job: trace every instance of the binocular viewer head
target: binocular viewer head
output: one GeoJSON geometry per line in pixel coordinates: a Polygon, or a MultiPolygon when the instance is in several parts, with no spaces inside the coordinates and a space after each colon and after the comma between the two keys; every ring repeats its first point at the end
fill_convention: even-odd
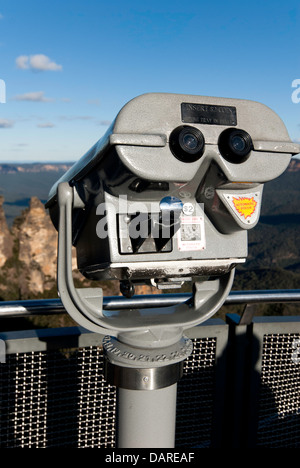
{"type": "MultiPolygon", "coordinates": [[[[148,283],[161,288],[178,288],[186,281],[201,281],[212,284],[215,278],[231,277],[235,266],[247,258],[247,231],[258,223],[264,183],[277,177],[287,168],[292,155],[299,153],[299,147],[291,141],[283,122],[271,109],[257,102],[235,99],[158,93],[138,96],[123,107],[104,136],[52,187],[47,204],[54,225],[60,232],[59,219],[66,193],[58,194],[60,187],[72,192],[72,204],[68,221],[71,225],[69,242],[76,247],[78,268],[85,277],[95,280],[119,279],[124,295],[132,295],[134,283],[148,283]]],[[[222,298],[228,292],[228,286],[223,286],[222,298]]]]}

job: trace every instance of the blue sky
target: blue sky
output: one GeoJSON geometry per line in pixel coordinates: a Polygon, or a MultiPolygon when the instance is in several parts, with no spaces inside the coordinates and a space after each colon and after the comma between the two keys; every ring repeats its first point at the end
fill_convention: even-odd
{"type": "Polygon", "coordinates": [[[0,161],[76,161],[103,135],[109,123],[124,104],[137,95],[148,92],[166,92],[251,99],[262,102],[276,111],[284,121],[293,140],[300,141],[300,103],[292,103],[292,82],[300,78],[300,57],[299,48],[300,26],[300,1],[216,1],[212,2],[191,0],[187,2],[174,0],[128,1],[75,0],[69,1],[5,0],[0,2],[0,78],[6,82],[6,103],[0,103],[0,161]]]}

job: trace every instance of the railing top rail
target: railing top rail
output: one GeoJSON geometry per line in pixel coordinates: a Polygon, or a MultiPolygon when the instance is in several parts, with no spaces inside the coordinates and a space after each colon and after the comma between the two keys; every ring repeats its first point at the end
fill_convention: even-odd
{"type": "MultiPolygon", "coordinates": [[[[186,301],[191,298],[191,293],[179,293],[177,294],[166,294],[138,295],[128,299],[122,296],[107,296],[103,298],[103,308],[106,310],[112,310],[130,308],[146,308],[162,306],[172,306],[186,301]]],[[[60,314],[66,312],[60,299],[42,299],[40,300],[6,301],[0,302],[0,318],[25,317],[23,316],[60,314]]],[[[300,302],[300,290],[251,290],[247,291],[231,291],[224,305],[241,304],[268,303],[287,303],[300,302]]]]}

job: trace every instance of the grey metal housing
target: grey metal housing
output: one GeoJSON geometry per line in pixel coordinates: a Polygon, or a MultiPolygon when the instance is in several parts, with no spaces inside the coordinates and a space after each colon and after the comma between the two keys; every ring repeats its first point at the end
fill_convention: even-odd
{"type": "Polygon", "coordinates": [[[255,221],[248,224],[226,205],[226,194],[234,192],[241,195],[255,191],[260,205],[263,187],[263,183],[280,175],[286,169],[292,154],[298,153],[299,147],[291,142],[286,129],[279,117],[267,107],[257,102],[233,99],[156,93],[138,96],[123,107],[107,132],[51,189],[47,205],[54,223],[58,227],[57,186],[64,181],[75,187],[83,206],[74,210],[73,223],[73,243],[76,247],[78,266],[83,275],[93,279],[107,279],[111,278],[141,280],[156,276],[174,276],[181,269],[182,276],[212,275],[217,269],[217,265],[210,266],[209,260],[220,259],[219,267],[225,272],[247,256],[247,235],[245,231],[255,225],[259,217],[259,205],[257,209],[255,221]],[[203,207],[205,228],[205,249],[192,251],[180,250],[174,240],[171,248],[165,246],[158,250],[149,238],[138,252],[133,252],[129,237],[120,243],[120,229],[122,229],[123,213],[119,203],[119,196],[126,194],[127,207],[138,201],[144,203],[149,211],[152,206],[159,215],[159,201],[167,195],[181,199],[183,203],[190,202],[203,207]],[[241,164],[230,163],[219,153],[218,140],[220,135],[229,125],[197,123],[191,124],[203,133],[205,140],[205,148],[203,156],[195,162],[185,163],[174,157],[169,145],[170,135],[175,128],[182,124],[181,103],[220,109],[236,108],[237,128],[241,128],[251,135],[253,146],[250,156],[241,164]],[[97,208],[102,202],[113,208],[106,213],[109,234],[105,239],[99,238],[95,229],[104,213],[97,213],[97,208]],[[161,262],[182,261],[180,269],[177,264],[167,275],[161,262]],[[196,266],[190,261],[197,260],[196,266]],[[221,259],[230,259],[224,263],[221,259]]]}

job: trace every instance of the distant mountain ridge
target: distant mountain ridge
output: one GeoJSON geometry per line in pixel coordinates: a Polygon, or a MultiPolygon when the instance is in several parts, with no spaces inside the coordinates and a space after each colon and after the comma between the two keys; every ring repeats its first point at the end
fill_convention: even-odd
{"type": "Polygon", "coordinates": [[[6,163],[0,164],[0,174],[28,173],[49,172],[53,172],[66,171],[75,163],[69,162],[71,163],[52,163],[32,163],[16,164],[18,163],[12,164],[6,163]]]}
{"type": "MultiPolygon", "coordinates": [[[[75,162],[47,162],[21,163],[0,163],[0,174],[28,173],[51,172],[64,172],[68,170],[72,167],[75,162]]],[[[296,172],[300,171],[300,159],[293,158],[287,170],[289,172],[296,172]]]]}
{"type": "MultiPolygon", "coordinates": [[[[17,163],[0,163],[0,174],[26,173],[51,172],[55,172],[66,171],[75,164],[75,160],[74,162],[47,162],[17,163]]],[[[300,159],[296,158],[293,158],[287,170],[289,172],[296,172],[300,171],[300,159]]]]}

